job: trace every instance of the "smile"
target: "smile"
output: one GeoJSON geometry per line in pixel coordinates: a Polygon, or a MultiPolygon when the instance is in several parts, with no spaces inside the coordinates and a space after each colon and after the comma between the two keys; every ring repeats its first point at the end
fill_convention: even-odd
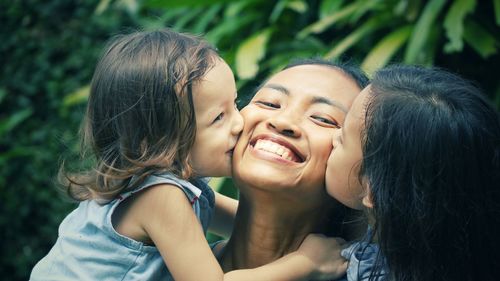
{"type": "Polygon", "coordinates": [[[257,151],[263,152],[268,154],[272,154],[275,158],[276,156],[288,161],[299,163],[304,162],[303,157],[298,154],[294,148],[287,144],[282,142],[278,143],[277,141],[270,139],[266,139],[262,138],[264,139],[259,139],[255,140],[252,144],[253,148],[257,151]]]}

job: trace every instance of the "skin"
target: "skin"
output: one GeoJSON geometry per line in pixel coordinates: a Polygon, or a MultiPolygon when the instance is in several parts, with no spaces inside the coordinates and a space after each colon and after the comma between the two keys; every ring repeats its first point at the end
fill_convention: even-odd
{"type": "Polygon", "coordinates": [[[355,209],[362,209],[364,205],[371,206],[369,199],[363,186],[358,177],[359,171],[359,166],[362,160],[361,131],[365,117],[365,106],[368,101],[370,90],[367,86],[354,101],[352,106],[346,117],[343,128],[336,133],[333,139],[333,149],[328,160],[326,174],[326,187],[328,194],[336,199],[343,204],[355,209]]]}
{"type": "MultiPolygon", "coordinates": [[[[339,276],[345,271],[345,264],[337,265],[339,259],[331,259],[331,253],[340,250],[339,241],[332,239],[328,240],[313,236],[308,237],[299,250],[273,263],[255,269],[232,271],[224,274],[207,242],[200,224],[184,192],[179,188],[164,184],[154,186],[141,191],[118,206],[113,218],[113,225],[118,233],[146,244],[156,246],[175,280],[305,280],[339,276]],[[323,270],[326,264],[328,270],[323,270]]],[[[234,105],[236,91],[233,74],[225,62],[219,60],[194,89],[194,100],[197,123],[197,136],[190,157],[196,173],[203,176],[228,175],[230,170],[232,149],[242,128],[242,119],[234,105]]],[[[227,216],[221,215],[220,211],[215,211],[214,222],[228,217],[236,203],[228,201],[220,195],[216,195],[216,209],[226,207],[230,209],[222,212],[227,216]],[[221,203],[223,199],[227,203],[221,203]]]]}
{"type": "Polygon", "coordinates": [[[221,259],[224,270],[252,268],[275,260],[296,249],[307,234],[313,232],[323,232],[325,225],[323,220],[333,204],[325,190],[325,172],[327,159],[332,147],[331,139],[334,132],[343,124],[346,113],[355,97],[360,90],[356,83],[341,71],[331,67],[319,65],[300,65],[282,71],[273,76],[261,87],[252,100],[241,112],[246,122],[233,156],[233,177],[240,190],[240,200],[233,233],[227,244],[221,259]]]}
{"type": "Polygon", "coordinates": [[[203,177],[209,176],[214,177],[229,177],[231,174],[231,163],[233,150],[243,126],[243,119],[235,105],[235,100],[237,96],[236,86],[232,71],[225,62],[221,61],[215,65],[213,70],[208,72],[201,83],[197,83],[193,89],[195,94],[193,96],[197,125],[196,138],[192,149],[190,155],[192,165],[196,174],[203,177]],[[210,155],[215,155],[218,157],[206,157],[210,155]]]}

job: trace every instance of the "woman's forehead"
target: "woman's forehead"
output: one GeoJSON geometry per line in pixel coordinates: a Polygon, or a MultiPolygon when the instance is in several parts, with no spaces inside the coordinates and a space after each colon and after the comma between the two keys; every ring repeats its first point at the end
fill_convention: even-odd
{"type": "Polygon", "coordinates": [[[281,71],[274,75],[262,85],[258,92],[268,89],[274,89],[289,96],[297,95],[299,97],[309,96],[317,99],[321,97],[339,102],[347,109],[354,98],[361,90],[352,78],[351,78],[341,70],[331,66],[319,65],[299,65],[281,71]]]}

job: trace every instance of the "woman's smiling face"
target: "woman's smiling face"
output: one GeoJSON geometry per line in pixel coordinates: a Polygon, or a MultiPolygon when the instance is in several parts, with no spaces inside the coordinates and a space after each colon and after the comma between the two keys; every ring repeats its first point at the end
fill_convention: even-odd
{"type": "Polygon", "coordinates": [[[326,163],[332,147],[332,137],[335,131],[343,124],[346,113],[354,99],[360,90],[354,80],[337,68],[321,65],[299,65],[284,70],[271,77],[258,91],[250,103],[241,112],[245,121],[244,129],[233,154],[233,176],[240,185],[251,185],[270,190],[285,190],[290,191],[296,189],[318,190],[312,193],[324,193],[326,163]]]}

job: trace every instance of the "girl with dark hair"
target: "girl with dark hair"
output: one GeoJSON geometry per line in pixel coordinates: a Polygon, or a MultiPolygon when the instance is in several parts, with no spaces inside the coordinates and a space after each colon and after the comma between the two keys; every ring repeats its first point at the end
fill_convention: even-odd
{"type": "Polygon", "coordinates": [[[64,219],[60,226],[58,239],[48,255],[39,262],[32,271],[31,280],[283,280],[294,280],[332,278],[342,273],[339,241],[312,235],[307,237],[299,249],[276,262],[253,270],[234,271],[224,274],[213,255],[204,235],[208,227],[215,203],[214,218],[210,225],[216,233],[228,234],[236,207],[236,201],[214,193],[202,178],[213,176],[230,176],[232,153],[244,122],[235,106],[236,88],[232,71],[212,47],[199,38],[166,30],[135,33],[118,37],[111,42],[98,64],[94,74],[83,130],[83,144],[90,149],[95,165],[86,172],[72,174],[62,173],[66,192],[74,199],[80,202],[78,207],[64,219]]]}
{"type": "Polygon", "coordinates": [[[376,268],[371,275],[372,280],[383,270],[388,270],[387,280],[440,281],[500,280],[500,248],[498,244],[500,233],[500,121],[498,112],[485,99],[483,94],[466,80],[442,70],[410,66],[395,66],[377,71],[370,84],[355,100],[342,129],[334,138],[333,149],[328,162],[326,181],[329,194],[346,205],[356,209],[366,208],[373,225],[373,240],[379,244],[383,258],[379,257],[376,268]]]}

